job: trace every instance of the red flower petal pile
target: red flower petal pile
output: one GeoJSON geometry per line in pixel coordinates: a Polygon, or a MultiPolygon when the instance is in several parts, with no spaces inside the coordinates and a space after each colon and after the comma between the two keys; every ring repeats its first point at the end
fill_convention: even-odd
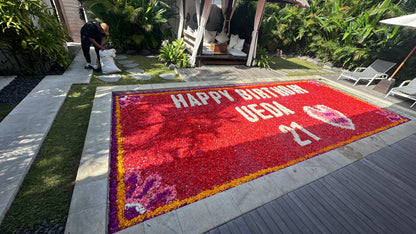
{"type": "Polygon", "coordinates": [[[214,194],[327,151],[405,122],[410,120],[313,81],[299,81],[297,82],[274,83],[215,88],[195,89],[150,93],[120,94],[114,95],[111,174],[110,183],[110,232],[114,232],[214,194]]]}

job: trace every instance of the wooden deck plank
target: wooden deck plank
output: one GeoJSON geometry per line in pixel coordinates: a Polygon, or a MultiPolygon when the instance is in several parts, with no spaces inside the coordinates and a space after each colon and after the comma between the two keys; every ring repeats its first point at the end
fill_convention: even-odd
{"type": "Polygon", "coordinates": [[[250,216],[252,216],[251,217],[256,224],[256,225],[261,233],[272,233],[272,232],[269,228],[269,226],[263,219],[259,213],[258,209],[256,209],[251,212],[247,214],[250,216]]]}
{"type": "Polygon", "coordinates": [[[388,167],[383,168],[379,167],[373,167],[374,163],[370,161],[366,160],[363,160],[362,163],[353,165],[360,168],[360,170],[367,171],[375,174],[373,176],[377,178],[378,177],[382,178],[385,174],[389,173],[389,176],[384,176],[385,179],[391,181],[392,185],[390,186],[399,187],[400,187],[403,192],[406,193],[415,193],[416,188],[415,183],[412,179],[409,179],[407,175],[402,175],[401,172],[392,170],[388,167]]]}
{"type": "Polygon", "coordinates": [[[364,191],[359,190],[349,178],[339,172],[335,181],[344,187],[343,192],[349,195],[353,201],[357,206],[361,208],[361,210],[371,218],[373,224],[377,225],[381,228],[383,232],[387,232],[391,233],[395,231],[386,224],[390,221],[380,212],[379,208],[380,209],[374,201],[369,198],[368,194],[364,191]]]}
{"type": "MultiPolygon", "coordinates": [[[[302,233],[313,233],[307,225],[303,222],[299,216],[303,216],[303,212],[296,207],[298,206],[290,206],[288,202],[286,201],[291,200],[286,197],[288,196],[284,196],[283,198],[279,200],[279,203],[285,212],[285,213],[293,222],[297,227],[298,229],[302,231],[302,233]]],[[[308,220],[307,220],[307,221],[311,222],[308,220]]]]}
{"type": "Polygon", "coordinates": [[[225,225],[221,225],[219,228],[219,230],[220,234],[226,234],[231,233],[231,231],[228,227],[227,224],[225,225]]]}
{"type": "Polygon", "coordinates": [[[329,232],[328,228],[324,226],[324,225],[308,207],[302,201],[294,192],[290,192],[292,193],[287,194],[292,200],[293,202],[297,204],[300,209],[307,215],[314,224],[317,229],[319,229],[319,233],[327,233],[329,232]]]}
{"type": "Polygon", "coordinates": [[[307,206],[315,213],[315,217],[321,221],[329,230],[331,232],[338,232],[345,233],[345,231],[342,226],[333,216],[329,214],[325,208],[318,200],[315,196],[314,194],[308,192],[308,187],[303,187],[303,188],[296,190],[297,194],[302,200],[305,204],[307,206]]]}
{"type": "Polygon", "coordinates": [[[360,219],[357,215],[353,213],[349,206],[342,200],[338,197],[333,194],[331,190],[324,186],[321,181],[319,181],[310,184],[311,188],[320,195],[322,199],[326,201],[328,205],[329,205],[336,209],[340,220],[342,220],[342,223],[345,228],[352,233],[368,233],[375,232],[370,227],[366,226],[362,219],[360,219]]]}
{"type": "Polygon", "coordinates": [[[271,204],[272,206],[278,214],[280,218],[283,222],[288,228],[292,233],[298,233],[301,231],[297,226],[296,224],[291,218],[285,211],[282,206],[280,200],[278,201],[280,202],[272,202],[271,204]]]}
{"type": "MultiPolygon", "coordinates": [[[[357,180],[363,180],[368,181],[367,185],[363,184],[363,185],[359,184],[359,186],[367,186],[364,188],[371,188],[371,192],[378,197],[382,197],[385,201],[383,201],[395,207],[400,210],[405,214],[403,215],[412,214],[415,212],[414,208],[416,204],[415,195],[413,194],[407,194],[407,192],[400,189],[398,191],[391,182],[386,180],[382,177],[377,177],[377,179],[370,177],[361,171],[357,168],[350,168],[353,172],[353,176],[355,176],[357,180]]],[[[412,219],[411,223],[416,223],[416,219],[415,221],[413,215],[410,215],[409,218],[412,219]]]]}
{"type": "Polygon", "coordinates": [[[242,216],[241,217],[250,229],[250,233],[259,233],[260,231],[260,230],[256,224],[254,220],[250,214],[252,212],[248,212],[250,213],[247,213],[242,216]]]}
{"type": "MultiPolygon", "coordinates": [[[[392,197],[396,201],[403,203],[404,206],[409,206],[416,205],[415,200],[415,196],[416,192],[415,189],[407,189],[402,187],[401,183],[397,183],[397,178],[394,178],[394,180],[390,177],[385,176],[383,177],[378,173],[373,176],[369,176],[368,174],[362,174],[362,169],[361,165],[354,165],[354,168],[351,168],[351,170],[355,170],[357,174],[363,177],[370,182],[372,186],[377,186],[377,189],[387,196],[392,197]]],[[[375,172],[367,171],[370,173],[377,173],[375,172]]]]}
{"type": "Polygon", "coordinates": [[[273,221],[282,233],[290,233],[290,230],[287,224],[281,219],[279,214],[278,213],[278,212],[273,205],[271,201],[270,203],[265,204],[264,207],[266,211],[273,219],[273,221]]]}
{"type": "Polygon", "coordinates": [[[348,216],[346,216],[344,211],[337,206],[335,206],[333,201],[328,199],[327,196],[319,191],[317,191],[317,187],[312,182],[305,191],[309,193],[311,197],[312,196],[315,197],[325,211],[327,216],[331,217],[331,219],[334,219],[341,226],[339,229],[339,233],[356,233],[357,231],[358,230],[353,227],[354,226],[349,224],[349,220],[348,216]]]}
{"type": "Polygon", "coordinates": [[[297,204],[292,201],[289,196],[285,195],[287,196],[282,197],[282,202],[285,202],[291,208],[291,212],[288,214],[292,216],[290,217],[295,217],[295,222],[300,223],[297,225],[303,225],[307,228],[302,228],[302,230],[306,233],[310,233],[308,232],[315,233],[319,233],[319,229],[315,226],[307,215],[299,208],[297,204]]]}
{"type": "Polygon", "coordinates": [[[266,209],[262,206],[257,209],[261,217],[267,225],[269,229],[273,233],[281,232],[279,228],[273,220],[274,217],[270,216],[266,209]]]}
{"type": "Polygon", "coordinates": [[[247,224],[241,216],[239,218],[235,219],[235,222],[229,222],[226,224],[231,224],[233,225],[228,227],[233,231],[234,229],[236,233],[250,233],[250,229],[247,224]]]}
{"type": "MultiPolygon", "coordinates": [[[[357,195],[364,199],[373,207],[375,211],[380,213],[380,215],[385,221],[386,226],[391,226],[391,229],[397,229],[404,233],[408,233],[411,229],[407,222],[413,223],[406,215],[406,212],[400,212],[398,209],[399,205],[391,201],[380,193],[376,194],[378,190],[373,188],[370,183],[361,182],[366,181],[356,177],[355,171],[350,173],[343,173],[343,175],[351,181],[352,187],[357,191],[357,195]]],[[[383,191],[388,189],[386,188],[379,188],[383,191]]]]}
{"type": "Polygon", "coordinates": [[[382,153],[381,152],[379,158],[374,162],[380,162],[380,164],[387,164],[396,169],[400,167],[400,171],[402,171],[414,177],[416,176],[416,172],[414,169],[414,165],[416,162],[416,158],[415,156],[413,161],[412,161],[407,158],[401,156],[399,152],[400,151],[395,151],[389,147],[386,151],[382,153]]]}
{"type": "MultiPolygon", "coordinates": [[[[324,186],[325,186],[330,190],[334,192],[334,194],[346,203],[348,207],[353,213],[355,215],[359,217],[368,225],[372,224],[373,222],[372,218],[364,211],[362,206],[361,206],[355,202],[355,198],[351,196],[349,191],[345,189],[343,185],[342,185],[337,181],[333,179],[333,175],[331,173],[331,175],[324,177],[322,181],[324,186]]],[[[371,227],[376,233],[379,233],[383,231],[382,228],[375,224],[371,225],[371,227]]]]}
{"type": "Polygon", "coordinates": [[[408,152],[401,155],[401,156],[405,157],[409,157],[413,158],[412,156],[416,155],[415,154],[414,152],[415,150],[416,134],[414,134],[410,136],[406,138],[405,138],[398,142],[394,144],[390,145],[390,147],[391,147],[398,150],[402,150],[404,152],[408,152]]]}
{"type": "Polygon", "coordinates": [[[234,228],[245,227],[242,232],[239,228],[240,233],[268,233],[300,233],[322,233],[335,232],[340,233],[344,232],[351,233],[416,233],[416,173],[413,168],[416,164],[416,156],[414,152],[414,145],[416,141],[416,134],[413,135],[380,150],[366,157],[305,186],[289,193],[230,222],[240,223],[239,226],[233,225],[227,225],[231,233],[234,228]]]}

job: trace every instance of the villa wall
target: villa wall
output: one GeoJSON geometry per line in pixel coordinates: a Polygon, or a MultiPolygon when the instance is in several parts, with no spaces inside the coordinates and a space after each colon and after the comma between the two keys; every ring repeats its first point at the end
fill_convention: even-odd
{"type": "Polygon", "coordinates": [[[61,20],[65,25],[69,35],[69,41],[76,42],[80,42],[80,31],[81,27],[85,24],[83,13],[80,2],[77,0],[53,0],[54,6],[61,20]]]}

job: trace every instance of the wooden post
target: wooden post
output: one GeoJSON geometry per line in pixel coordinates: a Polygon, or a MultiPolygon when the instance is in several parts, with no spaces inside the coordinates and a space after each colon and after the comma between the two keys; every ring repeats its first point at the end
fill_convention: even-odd
{"type": "Polygon", "coordinates": [[[392,75],[391,78],[393,78],[399,70],[404,64],[415,50],[416,50],[416,46],[415,46],[403,61],[395,71],[392,75]]]}

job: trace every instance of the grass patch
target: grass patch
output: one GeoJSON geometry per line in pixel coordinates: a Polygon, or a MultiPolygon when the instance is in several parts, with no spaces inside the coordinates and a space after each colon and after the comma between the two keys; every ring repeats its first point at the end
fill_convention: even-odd
{"type": "Polygon", "coordinates": [[[74,85],[71,89],[56,118],[49,133],[23,182],[20,190],[17,195],[2,224],[3,231],[14,232],[19,229],[29,228],[45,220],[52,223],[68,213],[70,203],[75,179],[83,146],[95,91],[95,86],[74,85]]]}
{"type": "Polygon", "coordinates": [[[297,58],[275,57],[273,57],[271,61],[275,62],[270,64],[270,68],[276,70],[281,70],[289,74],[286,75],[288,76],[299,76],[314,75],[327,74],[328,72],[318,65],[312,64],[304,60],[297,58]],[[290,71],[290,70],[294,70],[295,71],[290,71]],[[286,71],[289,70],[290,72],[286,71]]]}
{"type": "Polygon", "coordinates": [[[91,81],[91,85],[107,86],[118,85],[126,85],[149,84],[156,83],[179,82],[184,82],[178,76],[173,80],[166,80],[159,77],[160,74],[167,73],[176,73],[158,61],[157,58],[148,58],[144,56],[137,56],[139,55],[133,56],[126,55],[128,60],[132,60],[134,64],[135,63],[139,64],[139,68],[144,70],[144,74],[150,75],[153,78],[150,80],[140,80],[133,78],[131,73],[126,71],[132,68],[124,68],[122,64],[118,63],[116,59],[116,65],[123,71],[120,73],[122,77],[118,82],[114,83],[109,83],[101,81],[97,79],[98,76],[103,75],[101,72],[95,73],[91,81]]]}
{"type": "Polygon", "coordinates": [[[0,123],[14,108],[18,105],[12,105],[0,104],[0,123]]]}

